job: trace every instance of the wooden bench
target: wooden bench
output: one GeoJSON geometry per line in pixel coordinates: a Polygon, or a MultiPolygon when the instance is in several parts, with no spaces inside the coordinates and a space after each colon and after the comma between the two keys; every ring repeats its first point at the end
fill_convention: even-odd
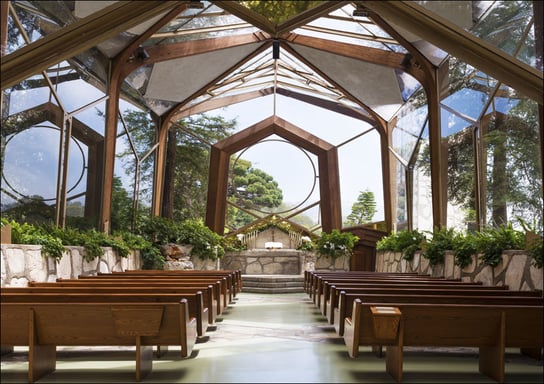
{"type": "MultiPolygon", "coordinates": [[[[337,295],[340,290],[350,291],[353,290],[364,290],[375,287],[385,289],[389,288],[393,289],[397,288],[402,289],[423,289],[458,290],[473,290],[492,291],[500,293],[509,292],[506,286],[484,286],[480,284],[460,284],[456,283],[450,284],[434,284],[427,282],[414,281],[412,284],[408,283],[404,283],[400,284],[395,281],[373,283],[369,282],[361,283],[346,283],[337,281],[333,283],[324,282],[323,287],[323,293],[320,295],[318,308],[320,308],[323,316],[330,312],[330,305],[337,306],[337,295]]],[[[538,296],[538,293],[532,293],[520,294],[530,296],[538,296]]]]}
{"type": "Polygon", "coordinates": [[[154,345],[162,345],[181,346],[181,357],[190,356],[197,338],[196,319],[189,317],[187,300],[183,299],[178,302],[150,303],[121,302],[65,303],[42,302],[10,303],[1,302],[1,346],[29,346],[28,381],[31,383],[56,370],[56,346],[136,346],[136,365],[135,380],[139,381],[152,371],[152,349],[154,345]]]}
{"type": "Polygon", "coordinates": [[[238,292],[241,292],[241,271],[229,270],[127,270],[122,272],[100,273],[100,272],[95,276],[149,276],[157,277],[166,276],[173,276],[185,278],[204,278],[225,279],[225,284],[230,296],[230,301],[232,302],[238,292]]]}
{"type": "MultiPolygon", "coordinates": [[[[171,275],[190,276],[221,277],[226,276],[231,282],[230,284],[233,288],[234,296],[242,291],[242,277],[241,270],[126,270],[122,272],[111,272],[111,274],[148,275],[155,275],[157,274],[162,275],[167,274],[171,275]]],[[[102,273],[98,273],[100,276],[102,273]]]]}
{"type": "Polygon", "coordinates": [[[116,287],[97,287],[89,286],[87,287],[2,287],[0,290],[0,299],[4,302],[33,302],[37,301],[44,302],[89,302],[100,301],[115,302],[119,301],[126,302],[163,302],[172,301],[177,302],[182,298],[186,299],[188,304],[189,316],[197,319],[197,337],[203,337],[210,324],[210,318],[209,314],[211,310],[205,305],[203,292],[199,290],[175,289],[170,289],[158,290],[152,287],[130,287],[129,289],[116,287]]]}
{"type": "MultiPolygon", "coordinates": [[[[373,279],[367,278],[363,280],[339,279],[329,279],[326,281],[319,282],[314,297],[314,302],[320,309],[322,304],[328,296],[328,286],[333,285],[364,285],[368,286],[370,284],[376,285],[393,284],[401,286],[413,286],[417,285],[422,286],[441,286],[445,288],[452,288],[460,286],[465,287],[481,287],[482,283],[475,283],[465,282],[458,280],[441,279],[439,280],[428,280],[419,278],[409,279],[399,279],[395,278],[383,279],[373,279]]],[[[508,287],[498,287],[494,289],[501,289],[506,290],[508,287]]]]}
{"type": "Polygon", "coordinates": [[[83,286],[91,284],[97,286],[111,287],[124,286],[149,286],[165,288],[182,287],[198,287],[205,291],[210,284],[213,288],[213,296],[215,300],[216,316],[221,316],[226,306],[226,297],[221,291],[221,283],[218,281],[193,280],[153,279],[149,278],[141,279],[137,278],[133,279],[98,279],[59,279],[55,282],[29,282],[28,286],[47,286],[51,287],[58,286],[83,286]]]}
{"type": "Polygon", "coordinates": [[[342,336],[344,332],[343,325],[345,326],[344,319],[352,316],[353,303],[358,299],[365,303],[417,303],[440,304],[463,304],[486,305],[544,305],[544,299],[541,297],[534,297],[507,295],[502,296],[486,295],[485,292],[479,292],[469,293],[469,291],[458,291],[453,294],[448,293],[444,294],[430,292],[410,294],[400,291],[393,292],[368,294],[370,293],[347,293],[343,291],[340,292],[338,308],[333,313],[333,324],[338,335],[342,336]]]}
{"type": "Polygon", "coordinates": [[[470,283],[464,282],[458,279],[449,279],[425,276],[426,275],[386,276],[384,275],[378,276],[367,274],[368,275],[352,276],[338,276],[334,275],[314,276],[313,285],[310,289],[310,295],[315,303],[319,305],[320,299],[323,292],[325,282],[330,284],[338,282],[351,283],[379,282],[383,281],[387,282],[391,281],[408,282],[418,281],[423,282],[433,282],[445,284],[466,284],[481,285],[481,283],[470,283]]]}
{"type": "Polygon", "coordinates": [[[482,287],[474,288],[459,286],[446,288],[442,287],[409,287],[387,286],[369,286],[365,288],[360,286],[354,287],[348,287],[344,286],[338,287],[334,286],[330,286],[330,297],[326,304],[326,317],[328,322],[334,326],[337,333],[341,336],[343,335],[343,318],[351,316],[353,300],[360,295],[370,294],[389,295],[417,295],[462,296],[525,297],[541,298],[541,291],[514,291],[493,289],[493,287],[482,287]]]}
{"type": "Polygon", "coordinates": [[[403,366],[403,350],[404,346],[457,347],[479,347],[479,371],[499,382],[504,382],[505,349],[510,347],[535,350],[541,350],[543,345],[543,306],[507,306],[452,304],[364,303],[357,298],[354,303],[351,317],[345,319],[345,328],[344,339],[350,357],[357,358],[360,345],[385,345],[387,349],[386,354],[386,371],[398,382],[402,382],[403,366]]]}
{"type": "Polygon", "coordinates": [[[307,293],[310,293],[310,287],[312,286],[315,279],[320,276],[335,276],[339,277],[344,276],[350,277],[361,276],[369,276],[369,275],[378,277],[379,276],[431,276],[429,275],[420,275],[416,272],[407,272],[403,273],[397,272],[383,272],[361,271],[304,271],[304,288],[307,293]]]}
{"type": "Polygon", "coordinates": [[[218,285],[218,292],[216,292],[216,297],[221,299],[221,305],[220,303],[221,313],[233,300],[232,292],[228,287],[228,282],[226,277],[207,277],[168,275],[144,275],[114,274],[103,274],[96,276],[84,276],[80,275],[77,279],[57,279],[57,283],[68,280],[72,280],[111,281],[119,282],[124,280],[125,281],[136,281],[157,282],[173,282],[197,284],[196,283],[218,285]]]}

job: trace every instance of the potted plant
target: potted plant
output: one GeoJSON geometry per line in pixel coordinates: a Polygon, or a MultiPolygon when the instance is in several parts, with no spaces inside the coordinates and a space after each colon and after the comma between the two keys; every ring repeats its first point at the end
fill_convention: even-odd
{"type": "Polygon", "coordinates": [[[351,256],[353,248],[359,239],[359,237],[349,232],[341,232],[335,228],[329,233],[322,233],[321,237],[316,241],[315,250],[318,255],[331,258],[333,262],[333,270],[336,259],[342,256],[351,256]]]}

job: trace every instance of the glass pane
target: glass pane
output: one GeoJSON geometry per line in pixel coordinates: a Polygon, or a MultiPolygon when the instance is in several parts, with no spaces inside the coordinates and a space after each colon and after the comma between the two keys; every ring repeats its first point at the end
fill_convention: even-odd
{"type": "MultiPolygon", "coordinates": [[[[428,140],[425,139],[416,147],[417,153],[415,157],[417,160],[414,167],[413,174],[413,227],[418,229],[431,231],[433,227],[432,194],[430,171],[430,149],[428,140]]],[[[425,126],[422,137],[428,139],[428,125],[425,126]]]]}
{"type": "Polygon", "coordinates": [[[475,213],[475,172],[474,163],[473,126],[469,127],[447,136],[448,162],[448,180],[447,197],[448,201],[447,214],[447,228],[454,228],[463,231],[473,227],[476,218],[475,213]]]}
{"type": "Polygon", "coordinates": [[[402,163],[396,160],[394,169],[395,171],[394,175],[395,179],[394,190],[396,204],[393,208],[394,215],[394,220],[397,231],[407,229],[408,222],[408,216],[406,194],[407,194],[406,185],[406,169],[402,163]]]}
{"type": "Polygon", "coordinates": [[[398,119],[392,133],[392,145],[396,153],[402,157],[407,163],[411,158],[427,116],[427,105],[419,106],[427,101],[423,93],[420,93],[418,98],[414,98],[409,102],[405,103],[398,114],[398,119]]]}
{"type": "Polygon", "coordinates": [[[501,225],[509,222],[516,223],[520,217],[528,223],[541,225],[543,219],[542,176],[540,161],[541,154],[539,141],[534,139],[539,137],[538,116],[538,109],[535,102],[525,99],[520,99],[507,113],[495,112],[486,116],[482,129],[485,151],[483,156],[485,161],[487,180],[487,191],[486,195],[487,207],[486,221],[488,225],[501,225]]]}
{"type": "Polygon", "coordinates": [[[339,163],[341,199],[344,226],[358,225],[364,223],[347,223],[348,216],[352,213],[353,204],[357,202],[360,194],[367,191],[373,193],[376,206],[376,211],[369,222],[378,222],[384,220],[384,208],[383,191],[380,143],[379,133],[374,130],[338,148],[339,163]]]}

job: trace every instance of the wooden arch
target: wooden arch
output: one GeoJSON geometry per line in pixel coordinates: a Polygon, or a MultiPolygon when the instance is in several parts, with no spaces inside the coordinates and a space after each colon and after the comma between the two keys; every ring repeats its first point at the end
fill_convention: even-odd
{"type": "Polygon", "coordinates": [[[341,214],[340,191],[337,148],[331,144],[276,116],[271,116],[215,144],[211,148],[206,220],[206,225],[215,232],[221,235],[224,233],[226,208],[227,204],[227,193],[229,161],[231,155],[262,140],[274,134],[297,146],[302,148],[316,155],[318,159],[319,180],[321,211],[322,230],[326,232],[341,228],[341,214]]]}

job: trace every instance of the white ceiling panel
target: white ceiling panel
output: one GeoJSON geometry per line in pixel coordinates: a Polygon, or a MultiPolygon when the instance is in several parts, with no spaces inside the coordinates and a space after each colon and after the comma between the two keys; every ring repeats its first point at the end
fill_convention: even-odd
{"type": "Polygon", "coordinates": [[[307,60],[317,67],[332,80],[366,105],[374,110],[382,117],[386,120],[390,119],[403,103],[398,82],[395,73],[393,69],[361,61],[315,49],[295,45],[294,48],[307,60]]]}
{"type": "Polygon", "coordinates": [[[191,56],[183,58],[162,62],[155,64],[150,78],[149,85],[146,91],[145,96],[149,98],[179,102],[183,101],[210,82],[213,79],[218,77],[229,68],[239,62],[261,45],[259,42],[238,47],[214,51],[209,53],[191,56]]]}

